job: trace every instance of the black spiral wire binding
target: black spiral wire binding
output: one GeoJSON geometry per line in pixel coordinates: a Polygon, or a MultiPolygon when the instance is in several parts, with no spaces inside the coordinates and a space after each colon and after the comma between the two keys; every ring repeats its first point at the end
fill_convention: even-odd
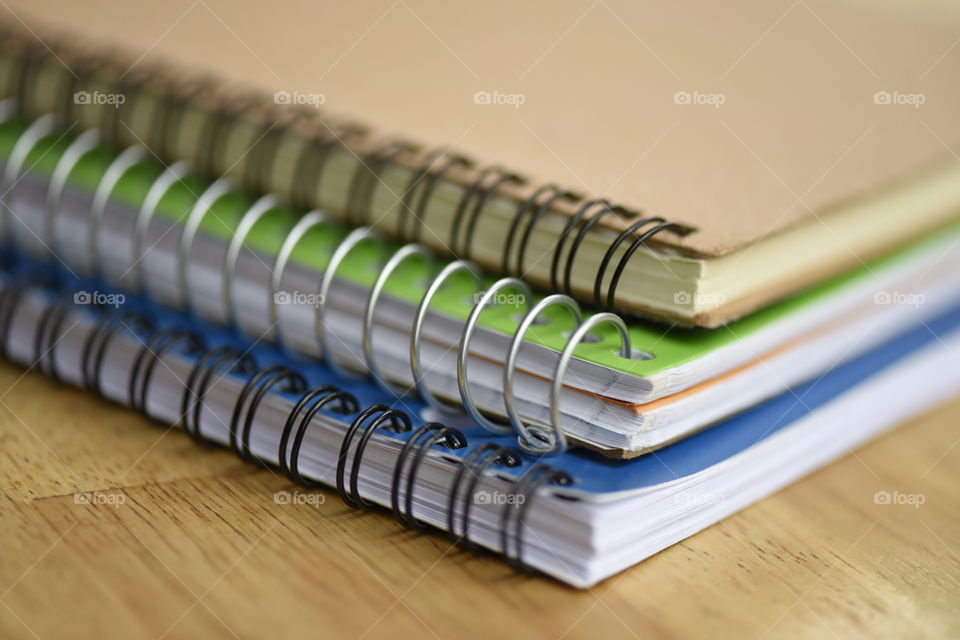
{"type": "Polygon", "coordinates": [[[253,373],[256,369],[256,361],[252,356],[237,349],[227,346],[221,346],[210,350],[197,360],[188,377],[181,400],[180,416],[182,429],[197,442],[206,446],[220,446],[216,441],[206,437],[201,432],[200,416],[206,394],[215,375],[223,369],[222,375],[233,373],[244,375],[253,373]]]}
{"type": "MultiPolygon", "coordinates": [[[[410,185],[403,195],[397,229],[399,236],[417,240],[421,234],[422,220],[434,188],[448,170],[459,165],[472,169],[472,163],[464,157],[439,150],[428,155],[424,164],[413,172],[410,185]],[[414,211],[421,221],[410,234],[407,229],[407,216],[414,211]],[[422,190],[415,189],[428,173],[429,178],[422,190]],[[438,158],[449,159],[441,167],[433,168],[438,158]],[[414,204],[413,195],[420,196],[414,204]]],[[[332,150],[349,138],[366,136],[368,132],[364,126],[348,123],[341,126],[342,136],[336,133],[337,124],[323,125],[327,128],[304,145],[294,182],[302,187],[293,194],[294,204],[307,209],[324,174],[324,169],[332,150]]],[[[451,241],[455,253],[470,257],[472,232],[484,204],[506,182],[522,183],[523,179],[496,166],[484,169],[467,189],[454,218],[451,241]],[[491,176],[497,177],[481,191],[481,185],[491,176]],[[475,200],[472,212],[467,216],[468,202],[475,200]],[[465,219],[467,230],[461,243],[461,230],[465,219]]],[[[161,100],[155,128],[161,156],[169,157],[168,142],[173,140],[185,106],[217,84],[210,79],[196,76],[174,81],[169,73],[154,74],[179,87],[169,99],[161,100]]],[[[600,292],[607,268],[615,252],[638,228],[625,232],[609,248],[595,280],[593,302],[612,311],[615,305],[615,293],[630,257],[654,235],[666,231],[682,236],[689,234],[693,229],[663,220],[656,228],[650,229],[634,240],[615,268],[604,303],[600,292]]],[[[550,277],[553,290],[560,290],[559,263],[568,236],[579,227],[564,268],[563,291],[572,295],[571,274],[577,251],[590,229],[608,212],[623,216],[627,211],[611,205],[584,218],[585,212],[598,201],[588,201],[567,224],[555,249],[550,277]]],[[[522,219],[533,212],[522,234],[514,274],[523,273],[524,257],[531,233],[539,217],[549,210],[557,198],[576,199],[574,195],[557,189],[547,201],[535,206],[538,197],[554,189],[550,185],[539,189],[519,207],[512,223],[501,265],[504,273],[510,273],[509,262],[516,232],[522,219]]],[[[377,150],[358,167],[350,184],[347,211],[348,221],[354,221],[356,212],[368,210],[362,203],[372,197],[372,186],[381,170],[412,145],[403,142],[384,156],[377,150]]],[[[254,189],[264,189],[265,168],[273,161],[278,144],[274,144],[257,143],[251,153],[248,175],[243,181],[254,189]]],[[[23,102],[29,95],[30,69],[37,61],[51,55],[44,48],[25,46],[18,69],[15,95],[23,102]]],[[[223,118],[215,108],[209,135],[219,138],[218,132],[226,131],[234,118],[223,118]]],[[[219,145],[202,135],[201,152],[215,155],[219,145]]],[[[199,164],[202,171],[208,172],[214,163],[208,158],[199,164]]],[[[135,83],[142,90],[148,81],[139,77],[135,83]]],[[[282,126],[275,140],[282,139],[286,128],[282,126]]],[[[127,100],[121,108],[131,108],[132,100],[127,100]]],[[[107,140],[116,140],[118,136],[109,134],[107,140]]],[[[238,115],[245,108],[232,111],[238,115]]],[[[113,124],[123,119],[113,118],[113,124]]]]}
{"type": "MultiPolygon", "coordinates": [[[[116,90],[125,97],[124,102],[116,106],[116,113],[109,117],[102,129],[105,140],[111,145],[118,148],[132,144],[144,144],[145,140],[140,140],[135,132],[131,127],[136,126],[131,117],[137,111],[137,105],[148,91],[150,86],[154,86],[160,82],[161,74],[159,69],[150,65],[142,66],[138,65],[122,73],[120,77],[113,80],[116,90]]],[[[153,132],[158,128],[157,124],[162,115],[162,108],[158,103],[151,114],[151,120],[147,127],[149,133],[147,138],[154,138],[153,132]]],[[[109,115],[108,110],[104,109],[105,116],[109,115]]]]}
{"type": "Polygon", "coordinates": [[[186,113],[198,100],[205,93],[211,91],[210,87],[214,82],[212,78],[200,76],[185,77],[176,83],[161,101],[160,112],[156,121],[155,140],[151,140],[153,151],[166,162],[172,162],[177,160],[173,145],[178,143],[180,138],[180,126],[186,113]]]}
{"type": "Polygon", "coordinates": [[[307,381],[301,374],[281,365],[273,365],[260,370],[250,377],[238,396],[229,427],[230,445],[234,452],[245,461],[266,466],[268,463],[253,454],[250,447],[250,435],[256,411],[260,403],[269,391],[278,385],[282,385],[281,390],[287,393],[300,393],[306,390],[307,381]],[[246,410],[242,430],[238,427],[248,396],[254,394],[246,410]]]}
{"type": "MultiPolygon", "coordinates": [[[[261,124],[260,130],[248,155],[249,159],[243,183],[249,185],[251,192],[260,195],[268,193],[271,188],[270,180],[273,176],[275,164],[284,141],[297,127],[298,123],[308,118],[303,110],[272,109],[270,113],[273,118],[261,124]]],[[[263,103],[257,93],[244,94],[249,104],[245,110],[252,111],[255,106],[263,103]]],[[[229,130],[227,119],[213,121],[214,125],[209,128],[219,132],[229,130]]],[[[235,111],[232,120],[238,119],[243,111],[235,111]]],[[[212,164],[206,173],[213,175],[212,164]]],[[[221,132],[218,137],[223,137],[221,132]]],[[[222,106],[218,109],[223,110],[222,106]]]]}
{"type": "MultiPolygon", "coordinates": [[[[249,376],[238,394],[231,419],[229,446],[245,461],[268,464],[250,451],[250,436],[257,407],[271,390],[303,394],[288,415],[279,443],[278,467],[294,481],[310,489],[321,485],[299,473],[298,464],[303,438],[317,412],[325,408],[344,415],[358,412],[343,435],[337,465],[336,488],[343,502],[352,507],[374,507],[362,497],[359,487],[363,455],[374,434],[381,428],[410,434],[394,462],[390,494],[390,509],[397,520],[412,528],[421,529],[428,526],[415,517],[413,507],[419,470],[429,451],[437,446],[451,450],[470,446],[462,431],[432,421],[413,431],[408,413],[378,403],[360,411],[355,397],[329,384],[306,391],[306,378],[281,364],[257,370],[254,358],[228,345],[205,350],[202,337],[177,326],[155,329],[153,321],[143,312],[116,308],[104,310],[101,305],[83,305],[100,316],[86,336],[80,357],[81,385],[105,398],[102,377],[107,349],[113,340],[125,331],[142,344],[133,359],[126,399],[129,406],[147,414],[147,396],[153,372],[166,353],[198,356],[185,384],[181,405],[181,427],[201,444],[221,446],[201,433],[200,414],[214,375],[236,374],[249,376]],[[348,489],[345,469],[353,448],[348,489]]],[[[469,547],[477,546],[470,539],[470,506],[483,475],[493,466],[509,468],[522,464],[518,452],[488,441],[460,459],[445,458],[458,464],[448,495],[447,526],[451,537],[469,547]],[[465,481],[466,485],[457,528],[457,502],[465,481]]],[[[517,499],[509,501],[501,514],[501,545],[511,564],[523,568],[523,520],[535,495],[545,485],[568,485],[574,481],[569,475],[539,463],[515,480],[511,492],[517,499]]],[[[38,276],[9,280],[0,293],[0,344],[7,345],[15,310],[23,296],[39,287],[61,297],[50,302],[57,310],[43,315],[43,319],[54,318],[37,330],[44,334],[35,341],[34,365],[42,359],[41,347],[59,338],[59,326],[76,304],[51,279],[38,276]]]]}
{"type": "Polygon", "coordinates": [[[349,183],[347,201],[345,213],[345,221],[348,226],[366,224],[369,219],[369,213],[371,209],[376,185],[380,180],[380,176],[386,168],[397,160],[400,156],[418,151],[418,146],[403,140],[388,140],[379,145],[371,152],[363,156],[357,166],[349,183]]]}
{"type": "Polygon", "coordinates": [[[424,216],[426,215],[428,205],[436,186],[445,176],[449,171],[457,167],[464,168],[472,168],[473,162],[464,156],[451,152],[444,148],[439,148],[427,154],[418,168],[413,171],[407,185],[402,194],[395,230],[396,235],[401,238],[419,238],[424,216]],[[415,218],[414,234],[407,233],[407,219],[412,212],[415,218]],[[414,199],[419,192],[419,198],[414,206],[414,199]]]}
{"type": "Polygon", "coordinates": [[[428,526],[416,519],[413,512],[413,501],[415,484],[419,469],[427,451],[436,444],[449,449],[458,449],[468,446],[468,441],[460,430],[435,422],[431,422],[423,426],[413,433],[403,446],[395,464],[391,488],[391,509],[395,518],[410,528],[423,529],[428,526]],[[407,459],[412,453],[413,457],[408,469],[405,487],[403,509],[400,505],[400,486],[407,459]]]}
{"type": "Polygon", "coordinates": [[[128,405],[139,412],[147,414],[147,395],[154,372],[164,353],[177,349],[185,355],[196,355],[204,349],[204,342],[202,337],[194,333],[180,328],[161,329],[153,333],[143,345],[135,358],[128,383],[128,405]]]}
{"type": "Polygon", "coordinates": [[[531,232],[538,219],[556,203],[561,200],[574,201],[578,199],[576,195],[553,184],[548,184],[538,188],[523,202],[519,206],[511,222],[507,236],[501,263],[501,270],[504,275],[512,275],[516,277],[523,277],[524,256],[531,232]],[[528,214],[532,214],[532,219],[528,222],[522,235],[523,239],[519,249],[515,267],[511,270],[509,262],[513,247],[514,240],[517,236],[521,222],[528,214]]]}
{"type": "Polygon", "coordinates": [[[643,225],[653,222],[657,224],[637,237],[631,244],[621,258],[615,270],[609,285],[605,307],[609,310],[614,310],[616,289],[630,259],[639,248],[645,245],[647,241],[657,234],[664,231],[670,231],[680,236],[688,235],[692,230],[682,225],[666,221],[661,218],[645,218],[635,223],[622,232],[607,250],[600,264],[594,286],[594,301],[600,307],[600,297],[599,293],[608,264],[616,251],[627,238],[643,225]]]}
{"type": "Polygon", "coordinates": [[[67,128],[75,125],[77,121],[74,117],[78,94],[89,80],[108,63],[103,55],[91,52],[77,56],[72,63],[73,73],[64,84],[62,96],[56,102],[60,107],[53,112],[63,128],[67,128]]]}
{"type": "Polygon", "coordinates": [[[555,291],[560,291],[559,276],[559,263],[568,237],[574,229],[580,228],[569,251],[565,265],[563,283],[563,292],[572,297],[571,274],[577,251],[580,245],[592,227],[607,214],[612,214],[622,217],[628,215],[628,211],[622,206],[613,204],[605,199],[593,199],[585,202],[573,216],[566,223],[556,243],[551,264],[550,272],[551,288],[555,291]]]}
{"type": "Polygon", "coordinates": [[[308,488],[314,488],[322,485],[306,478],[299,471],[299,456],[304,438],[314,416],[328,404],[339,403],[329,409],[344,415],[358,411],[359,407],[357,399],[352,395],[332,385],[323,385],[314,388],[304,394],[292,409],[285,422],[278,445],[278,465],[282,472],[294,482],[308,488]],[[293,441],[288,450],[288,444],[295,426],[297,426],[293,441]]]}
{"type": "Polygon", "coordinates": [[[500,543],[502,552],[508,563],[518,570],[529,571],[531,567],[523,560],[523,532],[526,527],[525,520],[537,491],[547,485],[567,486],[573,483],[573,478],[565,472],[545,464],[537,464],[528,469],[512,487],[513,500],[508,500],[501,514],[500,533],[500,543]]]}
{"type": "Polygon", "coordinates": [[[518,184],[523,184],[523,180],[517,175],[501,167],[494,165],[481,170],[472,184],[465,190],[464,195],[459,203],[451,225],[449,243],[452,253],[456,256],[462,255],[464,259],[469,259],[476,224],[481,212],[491,196],[502,186],[509,183],[518,184]],[[460,243],[460,232],[465,216],[467,221],[464,242],[460,243]]]}
{"type": "Polygon", "coordinates": [[[293,185],[292,205],[303,210],[310,209],[313,201],[312,196],[320,191],[328,162],[334,151],[338,148],[347,146],[351,140],[363,137],[366,133],[366,129],[360,125],[347,122],[339,123],[331,122],[327,123],[317,122],[316,125],[324,129],[318,130],[307,140],[302,149],[294,176],[293,185]]]}
{"type": "Polygon", "coordinates": [[[44,314],[39,323],[34,338],[34,361],[44,374],[57,381],[63,380],[56,366],[56,349],[61,339],[66,319],[74,308],[73,300],[62,298],[54,306],[52,310],[44,314]]]}
{"type": "Polygon", "coordinates": [[[0,357],[9,359],[9,347],[14,317],[21,300],[34,288],[39,286],[48,290],[55,290],[55,284],[46,275],[36,275],[29,278],[16,281],[4,288],[0,295],[0,357]]]}
{"type": "MultiPolygon", "coordinates": [[[[210,108],[206,126],[200,132],[198,148],[198,169],[206,175],[218,175],[223,164],[221,160],[225,154],[225,148],[229,135],[245,113],[253,108],[259,102],[259,95],[250,93],[240,93],[229,99],[218,100],[215,106],[210,108]]],[[[252,154],[247,156],[253,161],[252,154]]]]}
{"type": "Polygon", "coordinates": [[[412,428],[411,421],[406,413],[383,404],[374,404],[357,415],[348,428],[341,442],[336,471],[336,489],[342,501],[350,507],[370,507],[374,506],[361,498],[359,490],[359,474],[363,454],[370,439],[375,431],[382,426],[387,426],[395,433],[406,433],[412,428]],[[346,465],[350,447],[357,432],[363,428],[363,434],[354,452],[351,470],[349,491],[345,488],[346,465]]]}
{"type": "Polygon", "coordinates": [[[100,396],[106,398],[102,383],[102,372],[105,355],[109,345],[118,332],[125,330],[139,338],[141,334],[153,332],[153,321],[142,312],[115,308],[104,313],[101,320],[90,333],[85,340],[81,357],[81,376],[83,388],[100,396]]]}
{"type": "Polygon", "coordinates": [[[450,486],[447,505],[447,524],[448,534],[457,542],[472,548],[477,546],[469,539],[470,519],[470,510],[476,494],[477,487],[484,473],[492,466],[515,467],[522,463],[517,452],[497,444],[488,442],[476,448],[461,460],[460,466],[450,486]],[[468,473],[470,477],[467,483],[462,503],[459,534],[456,525],[456,508],[459,490],[468,473]]]}

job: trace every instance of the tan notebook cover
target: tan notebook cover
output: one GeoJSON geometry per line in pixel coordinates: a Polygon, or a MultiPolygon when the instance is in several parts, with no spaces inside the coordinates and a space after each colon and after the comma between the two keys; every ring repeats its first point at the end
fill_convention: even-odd
{"type": "Polygon", "coordinates": [[[116,42],[147,56],[160,56],[272,90],[321,94],[327,110],[348,113],[416,139],[459,147],[472,155],[696,227],[699,231],[684,238],[659,237],[705,257],[727,253],[960,149],[960,11],[955,4],[797,1],[711,2],[424,2],[409,0],[358,3],[201,1],[125,2],[23,0],[8,2],[16,14],[116,42]]]}
{"type": "MultiPolygon", "coordinates": [[[[935,164],[960,160],[960,8],[951,3],[835,2],[612,2],[443,3],[401,0],[374,3],[110,2],[31,1],[8,3],[16,20],[56,27],[139,52],[137,62],[161,58],[301,100],[321,102],[325,112],[341,113],[429,145],[452,145],[484,163],[499,163],[528,177],[530,185],[553,181],[580,193],[607,197],[630,208],[693,227],[696,231],[684,237],[661,233],[655,240],[694,257],[721,257],[800,223],[817,221],[828,234],[832,207],[856,200],[935,164]]],[[[779,296],[768,290],[738,303],[740,313],[779,296]]],[[[739,312],[733,308],[703,324],[714,324],[739,312]]],[[[841,266],[839,261],[808,279],[825,277],[841,266]]],[[[911,235],[910,220],[903,220],[904,235],[911,235]]]]}

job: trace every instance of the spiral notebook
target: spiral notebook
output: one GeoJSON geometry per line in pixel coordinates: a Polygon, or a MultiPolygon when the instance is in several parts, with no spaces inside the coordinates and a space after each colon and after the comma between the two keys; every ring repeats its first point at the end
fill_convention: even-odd
{"type": "Polygon", "coordinates": [[[535,568],[575,586],[588,587],[715,522],[856,447],[866,439],[954,394],[960,380],[955,354],[960,347],[960,308],[953,308],[810,382],[757,406],[717,426],[650,455],[619,462],[580,449],[543,461],[522,456],[511,438],[496,436],[477,426],[459,429],[428,420],[429,407],[415,399],[400,400],[368,381],[344,380],[319,363],[295,360],[263,342],[257,344],[211,324],[69,274],[19,256],[0,276],[0,355],[140,411],[164,424],[175,424],[201,444],[228,446],[249,462],[274,466],[304,487],[334,486],[347,506],[370,508],[381,504],[408,527],[439,527],[463,545],[491,549],[519,567],[535,568]]]}
{"type": "Polygon", "coordinates": [[[548,3],[485,3],[455,9],[442,3],[314,3],[278,13],[269,5],[163,3],[124,8],[33,0],[22,8],[30,27],[9,19],[0,56],[0,87],[32,117],[50,114],[81,129],[98,128],[114,146],[145,145],[168,163],[186,159],[206,177],[228,176],[250,193],[273,193],[302,211],[319,208],[352,225],[366,223],[395,238],[420,241],[429,247],[612,310],[646,315],[688,325],[717,326],[836,275],[956,220],[960,197],[960,162],[952,148],[960,139],[956,14],[928,15],[919,7],[880,7],[870,3],[745,3],[728,12],[702,0],[675,6],[607,2],[576,8],[548,3]],[[212,78],[152,62],[157,57],[211,72],[212,78]],[[68,32],[56,36],[32,19],[39,13],[68,32]],[[242,82],[264,93],[249,93],[217,79],[242,82]],[[381,139],[374,126],[406,134],[381,139]],[[448,148],[449,144],[472,151],[479,161],[448,148]],[[130,48],[126,54],[109,48],[114,41],[130,48]],[[354,112],[357,121],[325,115],[354,112]],[[440,146],[407,143],[406,136],[440,146]]]}
{"type": "Polygon", "coordinates": [[[72,135],[58,128],[52,116],[24,121],[9,102],[0,105],[0,155],[4,168],[4,232],[20,248],[39,259],[57,259],[68,271],[101,278],[124,291],[142,292],[171,307],[189,309],[209,321],[240,330],[254,340],[275,341],[300,358],[321,358],[341,376],[366,375],[393,395],[420,394],[436,412],[467,416],[495,431],[518,432],[520,444],[542,454],[563,448],[554,433],[614,457],[631,457],[661,447],[794,386],[864,352],[917,323],[930,320],[960,297],[960,228],[945,232],[811,291],[714,332],[668,331],[603,314],[585,317],[573,300],[561,295],[535,296],[521,280],[484,278],[467,262],[437,263],[419,244],[395,247],[369,229],[345,230],[319,213],[299,214],[270,195],[254,199],[223,181],[209,182],[179,163],[165,168],[139,146],[117,153],[92,131],[72,135]],[[899,299],[907,293],[922,305],[899,299]],[[880,295],[898,297],[878,305],[880,295]]]}

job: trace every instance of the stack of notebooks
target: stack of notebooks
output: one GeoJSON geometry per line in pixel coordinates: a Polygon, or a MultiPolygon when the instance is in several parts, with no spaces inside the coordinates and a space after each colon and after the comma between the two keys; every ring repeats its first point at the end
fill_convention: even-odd
{"type": "MultiPolygon", "coordinates": [[[[960,162],[942,140],[960,140],[960,96],[954,85],[928,87],[922,115],[900,111],[874,133],[895,152],[862,155],[823,187],[783,208],[764,181],[735,180],[722,159],[739,140],[705,136],[688,165],[691,179],[706,170],[695,195],[682,182],[640,185],[621,202],[531,178],[533,172],[483,164],[446,147],[427,147],[318,110],[298,92],[250,92],[82,39],[5,23],[0,54],[0,149],[4,264],[0,294],[0,349],[7,358],[132,408],[205,444],[230,447],[249,462],[276,467],[304,487],[331,486],[350,507],[385,507],[409,527],[442,529],[460,543],[497,552],[518,566],[536,569],[577,587],[591,586],[741,509],[958,392],[960,373],[960,162]],[[941,135],[903,135],[906,120],[937,122],[941,135]]],[[[882,107],[836,66],[833,95],[779,141],[800,165],[814,163],[839,127],[882,107]]],[[[833,19],[871,22],[877,42],[901,41],[903,50],[876,50],[910,68],[923,68],[938,40],[934,26],[901,28],[889,17],[860,9],[833,19]]],[[[351,20],[351,9],[340,7],[311,24],[330,31],[351,20]]],[[[765,65],[797,65],[792,48],[776,46],[765,65]]],[[[805,22],[792,28],[790,41],[801,42],[823,27],[805,22]]],[[[672,106],[702,108],[700,94],[682,94],[672,106]]],[[[581,150],[605,167],[604,149],[584,143],[581,150]]],[[[631,128],[636,106],[611,111],[631,128]]],[[[668,181],[678,165],[666,163],[657,180],[668,181]]],[[[956,74],[955,55],[939,72],[956,74]]]]}

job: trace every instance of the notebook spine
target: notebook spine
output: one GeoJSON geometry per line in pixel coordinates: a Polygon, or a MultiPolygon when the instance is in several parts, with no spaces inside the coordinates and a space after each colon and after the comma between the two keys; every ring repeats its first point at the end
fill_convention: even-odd
{"type": "Polygon", "coordinates": [[[396,208],[396,220],[388,224],[384,215],[374,222],[379,231],[401,241],[421,242],[429,205],[442,182],[462,189],[447,239],[428,238],[432,250],[458,258],[473,259],[475,231],[487,205],[497,196],[518,202],[500,264],[484,261],[485,268],[538,281],[545,286],[611,311],[626,308],[615,296],[629,258],[664,232],[681,238],[695,229],[657,217],[647,217],[602,199],[589,199],[550,184],[535,188],[528,177],[495,165],[484,167],[449,149],[424,150],[413,142],[395,138],[377,144],[368,128],[358,123],[325,118],[320,110],[277,103],[276,96],[237,91],[207,78],[140,63],[134,73],[118,62],[125,57],[115,52],[87,65],[73,65],[80,56],[55,40],[52,50],[13,43],[20,62],[7,85],[8,95],[16,96],[22,113],[35,117],[42,113],[32,106],[34,72],[42,62],[68,75],[54,56],[65,58],[77,77],[63,83],[58,119],[65,127],[76,124],[75,95],[85,87],[109,87],[126,98],[119,106],[84,107],[100,109],[96,117],[78,120],[87,127],[102,127],[113,145],[143,144],[167,163],[187,160],[206,177],[229,176],[251,194],[274,193],[299,210],[326,209],[348,224],[369,224],[376,190],[389,167],[401,167],[410,172],[409,182],[388,210],[396,208]],[[573,286],[572,275],[577,252],[587,236],[599,229],[618,232],[595,276],[592,293],[573,286]],[[538,269],[528,274],[524,251],[538,222],[547,214],[562,213],[567,221],[556,242],[546,278],[538,269]],[[333,152],[342,151],[356,162],[344,202],[335,202],[321,195],[333,152]],[[188,136],[181,131],[188,109],[204,114],[201,132],[188,136]],[[275,169],[285,143],[298,149],[284,180],[275,169]],[[228,147],[227,139],[241,128],[251,128],[246,145],[228,147]],[[511,257],[515,232],[526,219],[518,254],[511,257]],[[608,270],[617,252],[632,238],[605,285],[608,270]],[[574,237],[569,251],[564,254],[569,237],[574,237]]]}
{"type": "MultiPolygon", "coordinates": [[[[517,451],[493,443],[471,444],[462,431],[433,421],[414,430],[408,413],[379,403],[362,409],[356,397],[331,384],[309,388],[306,377],[284,365],[259,366],[253,354],[227,346],[208,347],[202,336],[180,326],[157,327],[149,312],[107,307],[93,303],[82,308],[99,315],[94,328],[85,338],[80,355],[81,386],[111,402],[116,402],[104,389],[102,374],[109,345],[123,332],[141,343],[133,360],[125,399],[120,403],[148,416],[148,395],[153,374],[164,355],[176,354],[195,359],[181,395],[179,427],[204,446],[228,446],[245,462],[278,468],[293,482],[311,490],[324,485],[302,474],[298,465],[305,436],[319,411],[334,412],[351,420],[342,437],[337,459],[335,488],[345,505],[356,508],[378,507],[361,495],[362,459],[369,442],[378,430],[408,435],[394,463],[390,493],[390,510],[398,521],[417,530],[429,526],[415,517],[413,507],[419,470],[428,452],[438,446],[449,450],[476,447],[463,458],[446,458],[459,464],[447,494],[447,533],[458,543],[471,548],[478,547],[470,538],[470,506],[482,475],[494,466],[508,468],[524,464],[517,451]],[[255,455],[250,445],[256,411],[269,393],[281,392],[298,398],[286,420],[279,441],[276,463],[255,455]],[[247,379],[234,403],[227,445],[202,433],[201,415],[210,387],[225,374],[247,379]],[[467,478],[466,492],[460,491],[467,478]]],[[[32,291],[44,291],[51,305],[36,328],[32,357],[22,363],[30,369],[37,367],[58,380],[56,347],[63,338],[65,319],[77,309],[73,290],[65,290],[55,277],[28,275],[14,269],[3,272],[4,283],[0,296],[0,355],[10,360],[11,326],[21,300],[32,291]]],[[[523,558],[523,521],[537,490],[546,485],[572,485],[574,478],[548,465],[534,463],[514,481],[513,491],[518,498],[506,501],[501,514],[501,553],[515,567],[530,570],[523,558]]]]}

